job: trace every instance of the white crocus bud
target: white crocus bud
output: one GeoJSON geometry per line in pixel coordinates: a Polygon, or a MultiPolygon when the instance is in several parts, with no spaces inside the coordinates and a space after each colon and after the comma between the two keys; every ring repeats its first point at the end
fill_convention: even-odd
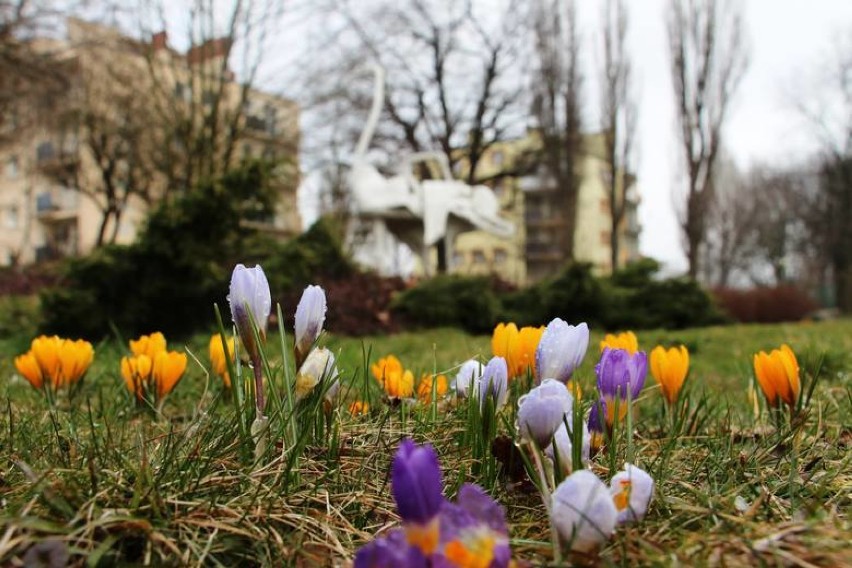
{"type": "Polygon", "coordinates": [[[617,522],[621,524],[642,519],[646,514],[652,498],[654,489],[654,481],[648,473],[632,464],[626,463],[623,471],[617,473],[610,482],[610,492],[615,506],[618,512],[617,522]]]}
{"type": "Polygon", "coordinates": [[[588,470],[583,469],[575,472],[561,482],[551,497],[551,521],[564,541],[569,544],[572,550],[582,552],[589,552],[599,545],[608,541],[614,531],[616,525],[617,511],[607,487],[595,474],[588,470]]]}
{"type": "Polygon", "coordinates": [[[310,285],[304,291],[296,309],[295,318],[295,350],[298,364],[304,361],[322,331],[327,309],[325,292],[320,286],[310,285]]]}

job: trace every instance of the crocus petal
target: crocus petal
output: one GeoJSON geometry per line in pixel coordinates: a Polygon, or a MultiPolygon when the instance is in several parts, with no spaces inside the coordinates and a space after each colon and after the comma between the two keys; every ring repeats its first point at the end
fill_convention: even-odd
{"type": "Polygon", "coordinates": [[[415,547],[410,545],[407,541],[405,533],[400,529],[395,529],[385,537],[376,539],[360,548],[355,555],[354,568],[428,568],[430,564],[427,558],[415,547]]]}
{"type": "Polygon", "coordinates": [[[652,498],[654,489],[654,481],[647,472],[631,464],[627,463],[622,471],[613,476],[610,485],[610,491],[615,506],[618,512],[617,522],[620,524],[640,520],[645,516],[652,498]]]}
{"type": "Polygon", "coordinates": [[[436,453],[431,445],[416,446],[410,439],[405,439],[401,444],[393,460],[391,473],[392,481],[392,490],[399,514],[403,521],[424,525],[436,517],[444,500],[442,493],[442,476],[436,453]]]}
{"type": "Polygon", "coordinates": [[[553,379],[545,379],[542,383],[518,399],[518,425],[521,438],[534,441],[541,448],[545,448],[550,445],[553,434],[568,414],[569,423],[574,400],[567,388],[563,383],[553,379]]]}
{"type": "Polygon", "coordinates": [[[159,352],[154,359],[152,373],[156,386],[158,399],[162,399],[171,392],[185,372],[187,364],[187,354],[174,351],[168,352],[159,352]]]}
{"type": "Polygon", "coordinates": [[[295,318],[295,347],[298,354],[303,357],[307,354],[322,331],[327,309],[325,292],[320,286],[310,285],[304,291],[296,309],[295,318]]]}
{"type": "Polygon", "coordinates": [[[35,356],[30,351],[15,358],[14,363],[17,370],[34,388],[39,389],[43,386],[43,377],[39,366],[35,356]]]}
{"type": "Polygon", "coordinates": [[[551,521],[564,541],[570,544],[572,550],[583,552],[587,552],[609,539],[616,526],[617,511],[607,487],[593,472],[584,469],[573,473],[562,481],[552,495],[551,521]]]}
{"type": "Polygon", "coordinates": [[[586,323],[582,323],[576,326],[570,325],[560,318],[556,318],[549,323],[542,336],[537,348],[535,360],[536,378],[538,382],[548,379],[554,379],[567,384],[572,374],[582,362],[588,347],[589,337],[589,330],[586,323]]]}
{"type": "MultiPolygon", "coordinates": [[[[574,425],[570,423],[567,427],[564,422],[557,429],[553,437],[553,442],[549,445],[545,451],[546,455],[555,463],[559,465],[563,474],[570,474],[573,470],[573,446],[572,435],[568,427],[574,425]]],[[[591,440],[591,435],[587,423],[582,423],[582,436],[581,459],[584,464],[588,463],[590,458],[591,440]]]]}
{"type": "Polygon", "coordinates": [[[328,380],[330,384],[337,379],[338,373],[335,364],[335,359],[333,354],[328,348],[317,348],[312,350],[305,361],[300,368],[295,378],[295,388],[294,390],[297,401],[311,393],[321,380],[328,380]]]}
{"type": "Polygon", "coordinates": [[[484,367],[479,361],[472,359],[463,363],[454,381],[454,387],[457,393],[463,397],[467,397],[472,388],[474,388],[481,378],[484,367]]]}
{"type": "Polygon", "coordinates": [[[158,352],[167,350],[167,340],[161,332],[155,332],[148,335],[143,335],[135,340],[130,340],[129,345],[131,352],[135,355],[146,355],[153,360],[158,352]]]}
{"type": "Polygon", "coordinates": [[[242,342],[253,361],[259,361],[259,353],[254,342],[254,336],[251,324],[252,317],[257,326],[260,337],[265,338],[267,321],[271,310],[271,297],[268,282],[260,264],[250,269],[238,263],[232,274],[228,298],[233,320],[236,325],[242,342]]]}
{"type": "Polygon", "coordinates": [[[506,360],[501,357],[493,357],[486,366],[478,385],[478,398],[483,411],[489,398],[494,401],[494,407],[497,411],[504,406],[508,399],[508,370],[506,360]]]}

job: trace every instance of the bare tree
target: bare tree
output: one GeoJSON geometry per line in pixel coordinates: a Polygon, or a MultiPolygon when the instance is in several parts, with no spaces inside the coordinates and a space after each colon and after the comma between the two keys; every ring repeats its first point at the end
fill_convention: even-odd
{"type": "Polygon", "coordinates": [[[684,233],[690,278],[698,277],[700,249],[707,233],[707,216],[712,205],[714,194],[714,169],[722,143],[722,128],[729,111],[731,99],[746,69],[747,60],[739,4],[723,0],[671,0],[669,6],[668,29],[672,77],[675,95],[680,138],[686,169],[687,183],[684,208],[681,215],[681,227],[684,233]]]}
{"type": "Polygon", "coordinates": [[[628,192],[633,180],[630,170],[638,112],[631,90],[631,63],[626,45],[626,38],[629,24],[627,9],[623,0],[606,0],[602,13],[603,57],[601,67],[603,140],[607,157],[607,174],[609,207],[611,219],[610,243],[611,247],[611,266],[613,271],[618,268],[621,227],[627,204],[628,192]]]}
{"type": "Polygon", "coordinates": [[[581,150],[581,75],[579,65],[579,41],[575,6],[573,0],[540,0],[535,15],[535,35],[537,67],[533,83],[535,98],[533,110],[540,132],[542,147],[542,159],[546,172],[558,188],[558,205],[563,223],[558,232],[557,244],[569,260],[574,257],[574,239],[577,220],[577,205],[580,182],[577,160],[581,150]]]}

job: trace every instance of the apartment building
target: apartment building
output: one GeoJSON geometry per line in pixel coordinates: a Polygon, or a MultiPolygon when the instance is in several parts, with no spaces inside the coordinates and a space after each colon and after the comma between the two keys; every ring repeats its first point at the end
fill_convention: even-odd
{"type": "MultiPolygon", "coordinates": [[[[488,179],[502,171],[511,171],[519,175],[494,178],[490,184],[501,201],[504,216],[515,223],[516,231],[512,239],[504,239],[479,231],[463,234],[457,239],[450,259],[450,272],[461,274],[495,274],[517,285],[526,285],[555,274],[567,261],[569,256],[563,246],[566,221],[563,211],[561,190],[541,165],[529,172],[515,166],[540,144],[534,132],[522,138],[499,143],[489,149],[479,166],[479,177],[488,179]]],[[[601,134],[584,135],[582,156],[579,162],[581,182],[578,199],[573,253],[576,260],[591,263],[597,273],[604,274],[611,272],[611,233],[612,227],[607,184],[608,169],[601,134]]],[[[639,199],[632,184],[627,190],[626,210],[620,225],[619,257],[621,266],[639,258],[638,242],[640,230],[637,213],[639,199]]]]}
{"type": "Polygon", "coordinates": [[[19,100],[5,122],[0,151],[0,265],[23,264],[87,253],[99,244],[132,242],[150,207],[168,194],[247,159],[264,158],[281,164],[274,179],[280,199],[274,216],[246,221],[287,239],[301,231],[296,196],[298,181],[299,111],[296,102],[254,89],[245,89],[234,77],[225,60],[229,52],[227,39],[212,39],[181,53],[169,47],[164,31],[144,42],[125,36],[116,29],[76,19],[68,19],[66,40],[38,40],[32,45],[61,63],[69,88],[54,100],[19,100]],[[205,128],[221,138],[208,137],[210,144],[188,148],[185,140],[171,134],[205,128]],[[187,158],[198,163],[186,168],[187,158]],[[228,135],[227,144],[218,141],[228,135]]]}

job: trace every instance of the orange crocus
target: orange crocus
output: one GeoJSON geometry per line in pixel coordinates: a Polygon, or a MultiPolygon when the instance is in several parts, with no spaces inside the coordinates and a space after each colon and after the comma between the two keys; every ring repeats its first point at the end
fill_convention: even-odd
{"type": "Polygon", "coordinates": [[[606,334],[604,338],[600,343],[600,350],[603,351],[607,346],[611,349],[622,349],[628,351],[629,354],[634,355],[639,349],[637,336],[631,331],[627,331],[616,334],[606,334]]]}
{"type": "MultiPolygon", "coordinates": [[[[214,334],[211,338],[209,344],[209,355],[213,371],[222,378],[226,387],[230,389],[231,383],[223,343],[220,334],[214,334]]],[[[227,340],[229,358],[233,363],[235,355],[235,339],[232,337],[227,340]]]]}
{"type": "Polygon", "coordinates": [[[154,359],[152,373],[156,386],[158,399],[162,399],[172,391],[183,375],[187,366],[187,354],[174,351],[165,352],[161,350],[154,359]]]}
{"type": "Polygon", "coordinates": [[[74,340],[64,339],[57,336],[41,336],[33,339],[29,352],[16,358],[15,363],[17,370],[36,388],[42,388],[47,380],[52,388],[56,389],[74,384],[79,381],[88,369],[94,359],[94,350],[90,342],[82,340],[74,340]]]}
{"type": "Polygon", "coordinates": [[[650,367],[651,373],[660,385],[663,394],[670,405],[675,403],[689,370],[689,353],[686,347],[682,345],[678,347],[673,347],[668,350],[661,346],[655,347],[650,354],[650,367]]]}
{"type": "Polygon", "coordinates": [[[370,407],[369,403],[360,400],[352,402],[349,406],[349,411],[351,415],[356,416],[361,415],[365,415],[369,413],[370,407]]]}
{"type": "Polygon", "coordinates": [[[151,375],[153,364],[152,359],[146,355],[142,354],[137,356],[123,357],[121,360],[121,373],[124,380],[129,391],[134,394],[139,401],[143,398],[147,385],[151,379],[151,375]]]}
{"type": "Polygon", "coordinates": [[[754,371],[758,382],[770,406],[777,406],[781,400],[790,408],[794,408],[800,393],[799,367],[794,353],[788,345],[784,344],[779,349],[772,350],[769,354],[763,351],[754,355],[754,371]]]}
{"type": "MultiPolygon", "coordinates": [[[[429,374],[424,374],[421,378],[417,391],[418,399],[425,404],[431,402],[433,389],[433,376],[429,374]]],[[[435,377],[435,384],[434,386],[436,399],[443,397],[447,393],[448,387],[448,381],[446,375],[440,374],[435,377]]]]}
{"type": "Polygon", "coordinates": [[[500,323],[495,328],[492,335],[492,352],[494,356],[503,357],[507,363],[509,378],[523,376],[530,368],[534,368],[536,351],[545,329],[544,327],[537,327],[527,326],[519,329],[515,323],[500,323]]]}
{"type": "Polygon", "coordinates": [[[153,360],[158,352],[167,351],[167,344],[166,339],[161,332],[155,332],[148,335],[143,335],[135,340],[130,340],[129,345],[131,352],[135,355],[145,355],[153,360]]]}

